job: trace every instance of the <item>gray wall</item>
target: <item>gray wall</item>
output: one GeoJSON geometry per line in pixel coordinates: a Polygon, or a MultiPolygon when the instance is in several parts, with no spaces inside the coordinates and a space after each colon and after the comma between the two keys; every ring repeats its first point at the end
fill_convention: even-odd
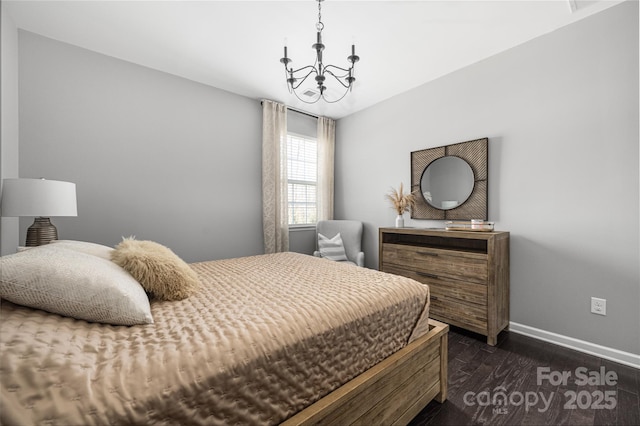
{"type": "MultiPolygon", "coordinates": [[[[188,262],[263,253],[261,193],[261,107],[258,101],[109,57],[23,31],[19,31],[20,71],[20,177],[43,177],[77,183],[78,217],[52,219],[63,239],[80,239],[114,246],[123,236],[135,235],[139,239],[151,239],[167,245],[188,262]]],[[[33,218],[25,218],[20,220],[21,242],[33,218]]]]}
{"type": "MultiPolygon", "coordinates": [[[[19,100],[18,96],[18,41],[16,25],[5,11],[3,2],[0,6],[1,11],[0,36],[0,152],[0,186],[1,179],[18,177],[18,147],[19,135],[18,130],[19,126],[18,109],[19,100]]],[[[18,218],[2,217],[0,221],[0,255],[14,253],[18,244],[18,218]]]]}
{"type": "MultiPolygon", "coordinates": [[[[361,219],[366,223],[364,241],[368,266],[377,268],[377,227],[393,226],[395,214],[383,197],[390,187],[409,182],[409,152],[484,137],[490,137],[489,216],[499,229],[512,231],[511,321],[630,352],[640,353],[639,315],[638,52],[638,3],[628,2],[343,119],[337,122],[336,163],[336,218],[361,219]],[[607,317],[589,314],[589,296],[607,298],[607,317]]],[[[20,176],[69,180],[78,184],[79,217],[54,219],[62,238],[89,240],[112,246],[129,234],[167,244],[188,262],[262,253],[260,159],[260,102],[20,31],[20,176]]],[[[14,107],[2,112],[2,176],[9,176],[4,161],[17,161],[14,136],[5,141],[5,119],[16,122],[15,94],[7,94],[3,82],[2,101],[14,107]]],[[[2,13],[2,73],[15,68],[16,44],[5,36],[9,31],[2,13]]],[[[441,222],[406,220],[409,226],[442,226],[441,222]]],[[[32,218],[20,220],[21,242],[32,218]]]]}
{"type": "MultiPolygon", "coordinates": [[[[337,127],[336,166],[336,216],[364,220],[366,227],[364,240],[368,267],[377,267],[377,227],[393,226],[395,214],[383,197],[390,187],[410,183],[410,151],[485,137],[489,138],[489,219],[495,221],[497,230],[511,231],[511,321],[640,355],[640,300],[639,249],[638,2],[627,2],[340,120],[337,127]],[[590,314],[590,296],[607,299],[607,317],[590,314]]],[[[407,220],[405,225],[419,227],[442,226],[442,222],[407,220]]]]}

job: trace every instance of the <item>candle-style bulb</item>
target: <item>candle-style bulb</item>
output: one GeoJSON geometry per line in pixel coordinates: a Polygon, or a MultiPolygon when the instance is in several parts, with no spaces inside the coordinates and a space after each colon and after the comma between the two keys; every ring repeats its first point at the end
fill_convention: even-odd
{"type": "Polygon", "coordinates": [[[355,46],[356,45],[352,44],[352,51],[350,56],[348,56],[347,60],[353,64],[355,64],[355,62],[358,62],[360,58],[355,53],[355,46]]]}
{"type": "Polygon", "coordinates": [[[285,44],[284,49],[284,57],[280,59],[280,62],[284,64],[286,70],[287,65],[291,62],[291,59],[288,58],[287,53],[287,47],[285,44]]]}

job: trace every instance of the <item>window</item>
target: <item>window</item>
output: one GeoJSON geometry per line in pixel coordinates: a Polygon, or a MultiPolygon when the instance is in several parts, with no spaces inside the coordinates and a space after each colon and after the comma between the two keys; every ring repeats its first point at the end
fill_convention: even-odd
{"type": "Polygon", "coordinates": [[[288,132],[287,139],[287,162],[288,184],[288,225],[311,225],[317,223],[317,140],[312,138],[288,132]]]}

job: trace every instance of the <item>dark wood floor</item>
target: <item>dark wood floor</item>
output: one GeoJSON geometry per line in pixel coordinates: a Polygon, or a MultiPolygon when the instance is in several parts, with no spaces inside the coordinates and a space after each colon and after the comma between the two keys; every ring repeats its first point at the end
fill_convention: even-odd
{"type": "Polygon", "coordinates": [[[453,327],[449,334],[449,347],[448,370],[449,388],[447,401],[442,404],[433,401],[411,422],[410,426],[438,425],[640,425],[640,370],[514,333],[502,332],[495,347],[488,346],[484,337],[453,327]],[[565,380],[559,376],[567,372],[571,375],[565,380]],[[614,385],[611,371],[619,377],[614,385]]]}

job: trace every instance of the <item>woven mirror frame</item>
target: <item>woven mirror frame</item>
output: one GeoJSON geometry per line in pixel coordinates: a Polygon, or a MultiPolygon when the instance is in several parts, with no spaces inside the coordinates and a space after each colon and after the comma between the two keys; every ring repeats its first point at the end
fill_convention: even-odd
{"type": "Polygon", "coordinates": [[[488,178],[488,138],[474,140],[411,152],[411,192],[416,195],[416,206],[411,211],[411,219],[450,220],[466,220],[477,219],[488,220],[488,204],[487,200],[488,178]],[[457,207],[449,210],[442,210],[429,205],[423,197],[420,185],[425,168],[434,161],[445,156],[454,156],[464,159],[470,166],[474,175],[474,187],[468,199],[457,207]]]}

